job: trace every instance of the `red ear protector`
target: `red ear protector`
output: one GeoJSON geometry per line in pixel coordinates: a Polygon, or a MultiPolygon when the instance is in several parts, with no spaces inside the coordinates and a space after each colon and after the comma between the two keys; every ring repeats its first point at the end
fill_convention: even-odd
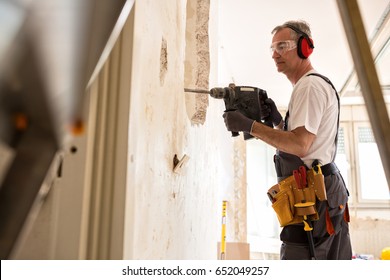
{"type": "Polygon", "coordinates": [[[307,59],[311,54],[312,53],[314,48],[313,41],[306,33],[300,30],[294,26],[289,24],[288,24],[285,26],[293,30],[297,33],[301,35],[298,40],[297,47],[298,56],[303,59],[307,59]]]}

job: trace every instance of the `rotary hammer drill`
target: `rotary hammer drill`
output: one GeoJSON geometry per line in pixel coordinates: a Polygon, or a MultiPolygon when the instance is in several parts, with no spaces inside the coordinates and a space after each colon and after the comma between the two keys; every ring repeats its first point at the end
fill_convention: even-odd
{"type": "MultiPolygon", "coordinates": [[[[261,110],[267,109],[268,105],[264,102],[268,97],[266,91],[262,89],[254,87],[248,86],[235,86],[235,84],[229,84],[229,87],[216,87],[209,90],[188,89],[184,88],[185,92],[192,92],[208,94],[214,98],[219,99],[223,99],[225,104],[225,112],[238,110],[247,117],[262,123],[270,127],[273,127],[272,121],[270,120],[269,116],[264,116],[264,114],[261,114],[261,110]]],[[[244,133],[244,140],[248,140],[254,137],[248,133],[244,133]]],[[[232,136],[235,137],[240,134],[237,132],[232,132],[232,136]]]]}

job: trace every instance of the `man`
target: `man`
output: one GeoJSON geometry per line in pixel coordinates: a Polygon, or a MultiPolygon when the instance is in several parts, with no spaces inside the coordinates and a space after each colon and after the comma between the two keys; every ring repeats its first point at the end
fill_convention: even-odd
{"type": "Polygon", "coordinates": [[[272,55],[278,72],[284,73],[291,83],[293,88],[285,120],[283,120],[272,99],[265,100],[268,105],[268,111],[262,110],[262,118],[266,115],[273,121],[274,129],[246,117],[238,111],[227,112],[223,115],[227,129],[231,131],[240,131],[247,132],[277,149],[274,160],[279,182],[289,176],[302,165],[309,168],[320,163],[324,177],[327,195],[327,201],[317,201],[316,206],[319,216],[319,220],[313,222],[314,257],[310,251],[308,238],[301,224],[297,224],[285,226],[280,235],[282,243],[281,250],[281,259],[352,259],[352,254],[348,223],[349,219],[347,202],[348,198],[348,193],[341,175],[334,162],[337,146],[337,138],[339,118],[339,102],[337,93],[329,80],[316,72],[311,63],[309,57],[314,48],[310,29],[307,23],[303,21],[289,21],[274,28],[271,49],[272,55]]]}

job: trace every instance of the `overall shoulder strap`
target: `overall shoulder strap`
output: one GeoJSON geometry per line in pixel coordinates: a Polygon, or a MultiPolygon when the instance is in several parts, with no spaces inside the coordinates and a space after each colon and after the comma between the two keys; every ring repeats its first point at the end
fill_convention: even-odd
{"type": "Polygon", "coordinates": [[[306,76],[316,76],[320,77],[326,81],[327,83],[331,85],[335,92],[338,102],[339,106],[340,105],[340,101],[338,93],[336,89],[332,83],[327,77],[322,75],[318,73],[311,73],[306,76]]]}

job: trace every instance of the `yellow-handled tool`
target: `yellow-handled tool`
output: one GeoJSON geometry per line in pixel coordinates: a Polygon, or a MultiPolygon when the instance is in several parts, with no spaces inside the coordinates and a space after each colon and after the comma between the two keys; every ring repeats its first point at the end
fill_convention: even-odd
{"type": "Polygon", "coordinates": [[[227,202],[225,199],[222,204],[222,219],[221,236],[221,240],[220,259],[223,260],[224,260],[226,256],[226,214],[227,202]]]}

